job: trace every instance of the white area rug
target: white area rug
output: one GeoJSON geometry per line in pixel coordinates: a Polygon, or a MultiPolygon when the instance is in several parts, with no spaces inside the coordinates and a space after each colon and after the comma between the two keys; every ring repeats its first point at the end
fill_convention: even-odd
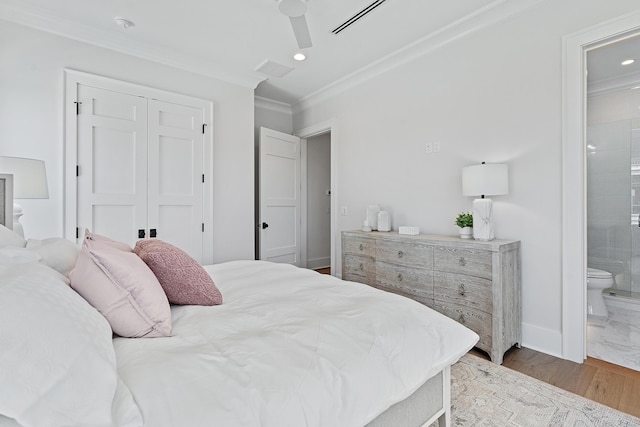
{"type": "Polygon", "coordinates": [[[466,355],[452,367],[452,426],[528,426],[532,427],[551,426],[599,427],[612,426],[621,427],[640,426],[640,419],[626,414],[517,372],[471,355],[466,355]]]}

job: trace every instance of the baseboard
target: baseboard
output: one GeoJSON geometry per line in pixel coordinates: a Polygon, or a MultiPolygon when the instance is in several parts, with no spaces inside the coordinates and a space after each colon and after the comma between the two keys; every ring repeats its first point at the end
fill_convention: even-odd
{"type": "Polygon", "coordinates": [[[307,268],[312,269],[326,268],[331,266],[331,261],[330,256],[326,257],[312,259],[308,259],[307,262],[307,268]]]}
{"type": "Polygon", "coordinates": [[[529,324],[523,322],[522,327],[522,346],[534,350],[551,355],[556,357],[563,358],[562,353],[562,334],[558,331],[552,330],[529,324]]]}

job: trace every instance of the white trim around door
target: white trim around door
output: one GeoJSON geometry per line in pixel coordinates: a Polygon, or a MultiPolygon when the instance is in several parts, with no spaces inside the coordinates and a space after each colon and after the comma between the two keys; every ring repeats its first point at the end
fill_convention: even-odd
{"type": "MultiPolygon", "coordinates": [[[[330,197],[331,211],[331,251],[330,255],[331,259],[331,274],[338,277],[341,276],[341,269],[337,262],[337,254],[342,253],[336,245],[340,245],[340,239],[337,238],[339,233],[338,228],[337,208],[338,192],[337,169],[337,146],[338,134],[336,130],[335,118],[300,129],[293,134],[303,139],[319,135],[324,133],[331,132],[330,154],[331,182],[330,189],[331,193],[330,197]]],[[[306,233],[306,224],[302,225],[302,233],[306,233]]],[[[307,216],[302,216],[304,221],[307,216]]],[[[305,237],[302,241],[307,241],[305,237]]]]}
{"type": "Polygon", "coordinates": [[[582,363],[586,357],[586,231],[586,80],[586,54],[588,50],[628,37],[640,30],[640,12],[635,12],[564,37],[563,42],[563,110],[562,179],[562,356],[566,359],[582,363]]]}

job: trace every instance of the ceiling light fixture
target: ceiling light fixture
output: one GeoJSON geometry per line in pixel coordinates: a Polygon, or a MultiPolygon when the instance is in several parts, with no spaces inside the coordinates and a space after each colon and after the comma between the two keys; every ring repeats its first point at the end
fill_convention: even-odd
{"type": "Polygon", "coordinates": [[[622,60],[621,65],[625,66],[628,65],[635,63],[634,62],[636,61],[633,59],[628,59],[623,61],[622,60]]]}
{"type": "Polygon", "coordinates": [[[134,26],[134,23],[130,20],[120,17],[115,17],[114,20],[118,26],[119,26],[124,29],[128,29],[130,27],[134,26]]]}
{"type": "Polygon", "coordinates": [[[303,61],[307,58],[306,57],[303,53],[299,52],[293,55],[293,58],[297,61],[303,61]]]}

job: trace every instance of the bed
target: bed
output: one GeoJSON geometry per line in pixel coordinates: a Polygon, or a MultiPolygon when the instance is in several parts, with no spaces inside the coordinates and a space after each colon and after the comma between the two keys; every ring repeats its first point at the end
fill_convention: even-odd
{"type": "Polygon", "coordinates": [[[0,248],[0,426],[172,426],[415,426],[450,423],[450,366],[476,344],[478,335],[448,318],[409,299],[359,284],[288,265],[257,261],[235,261],[203,267],[205,272],[212,278],[225,301],[215,306],[170,305],[171,336],[156,338],[126,338],[113,335],[110,323],[68,284],[69,260],[50,260],[51,254],[63,259],[61,250],[42,250],[53,243],[32,246],[40,249],[37,257],[30,257],[28,248],[0,248]]]}

